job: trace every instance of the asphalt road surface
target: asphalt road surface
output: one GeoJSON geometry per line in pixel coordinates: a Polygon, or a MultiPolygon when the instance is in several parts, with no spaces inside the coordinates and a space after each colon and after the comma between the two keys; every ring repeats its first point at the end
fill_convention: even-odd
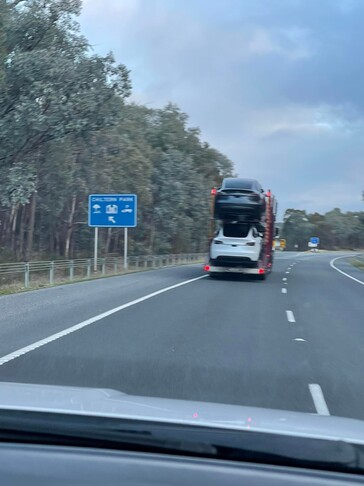
{"type": "Polygon", "coordinates": [[[206,277],[199,265],[177,267],[92,281],[0,297],[0,381],[111,388],[130,394],[237,404],[334,415],[364,419],[364,273],[352,267],[340,253],[305,253],[285,252],[277,254],[273,272],[265,282],[246,277],[229,276],[217,280],[206,277]]]}

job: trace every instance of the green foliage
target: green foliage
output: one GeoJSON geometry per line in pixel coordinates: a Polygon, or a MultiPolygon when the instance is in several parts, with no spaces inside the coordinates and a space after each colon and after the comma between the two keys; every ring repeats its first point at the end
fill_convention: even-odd
{"type": "MultiPolygon", "coordinates": [[[[112,54],[103,57],[93,54],[86,39],[80,35],[77,20],[81,6],[80,0],[0,0],[0,166],[3,175],[0,181],[0,245],[18,259],[34,255],[39,258],[56,255],[63,257],[91,255],[92,231],[87,225],[87,195],[94,192],[131,192],[139,194],[139,228],[131,232],[130,250],[134,253],[157,253],[205,250],[209,212],[209,189],[232,172],[232,163],[224,156],[201,141],[199,129],[188,127],[188,116],[172,103],[161,109],[153,109],[125,102],[131,91],[129,73],[125,66],[116,64],[112,54]]],[[[100,231],[102,247],[109,253],[120,253],[122,246],[122,231],[100,231]]]]}
{"type": "Polygon", "coordinates": [[[307,250],[307,243],[309,240],[310,236],[313,236],[314,229],[314,225],[310,222],[307,215],[305,211],[292,209],[288,209],[285,213],[284,218],[284,224],[282,230],[282,238],[286,239],[287,243],[287,249],[292,249],[297,248],[300,250],[307,250]]]}
{"type": "Polygon", "coordinates": [[[308,246],[308,242],[311,236],[318,236],[320,239],[320,248],[332,250],[339,249],[360,249],[364,248],[364,212],[349,212],[343,213],[338,207],[323,215],[316,213],[306,215],[306,211],[302,211],[291,209],[287,210],[284,217],[284,225],[282,231],[282,237],[287,239],[287,249],[294,249],[297,243],[300,250],[306,250],[308,246]]]}

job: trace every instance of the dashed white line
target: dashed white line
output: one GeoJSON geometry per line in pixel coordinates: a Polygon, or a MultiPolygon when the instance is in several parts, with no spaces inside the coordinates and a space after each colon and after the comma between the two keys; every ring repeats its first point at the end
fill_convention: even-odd
{"type": "Polygon", "coordinates": [[[288,274],[291,272],[289,271],[284,272],[287,274],[288,274]]]}
{"type": "Polygon", "coordinates": [[[287,278],[285,276],[283,279],[282,277],[282,281],[287,281],[287,278]]]}
{"type": "Polygon", "coordinates": [[[293,312],[290,310],[286,310],[286,313],[288,322],[294,323],[296,322],[293,312]]]}
{"type": "Polygon", "coordinates": [[[364,285],[364,282],[352,276],[336,267],[334,264],[335,261],[341,258],[347,258],[351,255],[347,255],[345,256],[337,257],[331,260],[330,262],[330,266],[334,269],[340,273],[353,280],[362,285],[364,285]]]}
{"type": "Polygon", "coordinates": [[[8,362],[32,351],[40,347],[57,340],[105,318],[127,308],[131,307],[142,302],[150,299],[156,296],[174,289],[199,280],[206,277],[206,275],[202,276],[185,281],[179,283],[162,289],[139,298],[117,307],[88,319],[55,334],[26,346],[0,358],[0,366],[8,362]]]}
{"type": "Polygon", "coordinates": [[[317,412],[318,413],[316,414],[329,416],[330,414],[329,410],[327,405],[321,388],[320,385],[316,384],[309,384],[309,389],[317,412]]]}
{"type": "Polygon", "coordinates": [[[293,340],[297,342],[307,342],[305,339],[301,338],[294,338],[293,340]]]}
{"type": "Polygon", "coordinates": [[[282,288],[281,291],[282,293],[286,294],[287,293],[287,289],[286,288],[282,288]]]}

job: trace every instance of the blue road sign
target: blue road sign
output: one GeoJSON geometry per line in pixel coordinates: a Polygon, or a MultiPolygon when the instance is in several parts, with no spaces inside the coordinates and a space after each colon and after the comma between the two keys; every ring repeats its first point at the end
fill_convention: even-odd
{"type": "Polygon", "coordinates": [[[314,245],[318,245],[320,241],[319,237],[311,237],[310,239],[310,243],[314,245]]]}
{"type": "Polygon", "coordinates": [[[137,195],[131,194],[91,194],[89,197],[89,212],[88,225],[91,227],[123,227],[125,228],[137,226],[137,195]]]}

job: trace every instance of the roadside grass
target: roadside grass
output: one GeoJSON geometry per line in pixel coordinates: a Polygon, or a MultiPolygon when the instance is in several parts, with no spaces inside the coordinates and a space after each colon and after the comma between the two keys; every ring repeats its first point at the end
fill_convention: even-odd
{"type": "Polygon", "coordinates": [[[357,268],[363,271],[364,271],[364,257],[362,256],[356,256],[350,260],[351,265],[352,265],[357,268]]]}

